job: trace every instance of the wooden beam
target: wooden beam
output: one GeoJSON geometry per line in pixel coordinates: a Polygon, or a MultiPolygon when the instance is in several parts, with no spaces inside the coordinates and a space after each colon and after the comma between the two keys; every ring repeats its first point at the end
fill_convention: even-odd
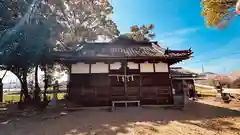
{"type": "Polygon", "coordinates": [[[155,63],[151,63],[153,64],[153,72],[157,72],[156,71],[155,63]]]}
{"type": "Polygon", "coordinates": [[[89,75],[91,72],[91,64],[89,64],[88,68],[89,66],[89,75]]]}
{"type": "Polygon", "coordinates": [[[2,78],[0,78],[0,103],[4,102],[3,101],[3,87],[2,78]]]}
{"type": "Polygon", "coordinates": [[[169,81],[170,85],[170,90],[171,102],[175,103],[174,102],[173,93],[172,89],[173,91],[173,87],[171,74],[170,69],[170,65],[168,63],[168,69],[169,79],[170,83],[169,81]]]}

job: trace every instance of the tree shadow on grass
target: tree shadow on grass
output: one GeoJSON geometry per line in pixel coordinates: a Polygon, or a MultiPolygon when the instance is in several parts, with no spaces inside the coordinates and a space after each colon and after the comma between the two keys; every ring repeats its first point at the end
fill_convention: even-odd
{"type": "Polygon", "coordinates": [[[14,130],[19,133],[16,135],[43,135],[41,134],[50,135],[86,135],[90,134],[105,135],[115,135],[120,133],[125,134],[134,132],[136,134],[154,134],[163,132],[159,131],[159,127],[168,125],[170,122],[175,121],[185,124],[189,124],[204,128],[210,130],[217,130],[221,128],[225,127],[234,132],[239,132],[239,128],[233,126],[231,122],[221,120],[217,121],[212,119],[220,118],[225,117],[240,117],[240,112],[224,108],[209,105],[195,102],[187,105],[183,111],[170,109],[154,108],[128,108],[126,109],[122,108],[113,112],[111,112],[100,110],[85,110],[74,112],[70,112],[66,115],[55,119],[51,119],[42,121],[38,118],[32,119],[27,119],[17,123],[14,127],[11,123],[6,125],[0,125],[0,129],[6,129],[4,134],[15,135],[10,133],[14,130]],[[212,125],[216,125],[216,129],[208,128],[212,125]],[[201,121],[198,123],[193,121],[201,121]]]}

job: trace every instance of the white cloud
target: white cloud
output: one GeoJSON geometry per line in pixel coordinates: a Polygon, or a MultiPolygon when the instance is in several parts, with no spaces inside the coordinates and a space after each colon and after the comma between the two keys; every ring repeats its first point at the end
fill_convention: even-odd
{"type": "Polygon", "coordinates": [[[179,47],[179,44],[180,46],[183,42],[187,40],[186,38],[172,37],[168,37],[170,38],[166,38],[162,40],[159,40],[160,45],[162,45],[164,47],[168,47],[172,48],[173,47],[179,47]]]}
{"type": "Polygon", "coordinates": [[[224,73],[229,73],[233,71],[235,67],[240,67],[239,65],[240,61],[239,56],[240,58],[240,54],[236,54],[236,55],[229,56],[227,57],[223,57],[216,59],[211,60],[211,59],[208,61],[203,61],[195,63],[192,61],[183,62],[180,64],[179,65],[184,67],[185,68],[189,69],[193,71],[200,72],[202,72],[202,66],[204,67],[204,71],[207,72],[224,73]]]}
{"type": "Polygon", "coordinates": [[[191,34],[196,32],[201,28],[183,28],[185,29],[180,29],[175,31],[169,32],[162,34],[162,37],[177,36],[185,36],[189,34],[191,34]]]}
{"type": "Polygon", "coordinates": [[[191,70],[201,72],[202,70],[202,65],[204,65],[204,69],[205,71],[221,73],[227,73],[231,72],[235,69],[240,68],[240,64],[239,66],[240,61],[239,56],[240,58],[240,46],[238,45],[240,41],[240,38],[234,38],[227,43],[228,44],[222,45],[220,43],[219,47],[215,48],[211,47],[211,45],[207,44],[205,45],[209,48],[208,50],[210,51],[207,51],[199,55],[194,57],[190,60],[186,61],[183,61],[180,65],[191,70]]]}
{"type": "Polygon", "coordinates": [[[185,29],[180,29],[175,31],[169,32],[168,32],[161,34],[159,39],[160,45],[161,43],[163,47],[168,47],[172,49],[182,49],[181,46],[182,44],[188,40],[187,36],[196,32],[200,29],[198,28],[183,28],[185,29]]]}
{"type": "Polygon", "coordinates": [[[238,55],[233,56],[235,57],[227,57],[214,60],[205,64],[204,65],[204,69],[205,67],[206,71],[218,72],[225,73],[223,72],[227,73],[231,72],[234,68],[234,67],[239,66],[240,61],[239,56],[240,58],[240,54],[238,55]]]}
{"type": "Polygon", "coordinates": [[[205,45],[209,48],[208,50],[210,51],[207,51],[194,58],[195,60],[193,61],[203,61],[211,59],[215,58],[213,59],[215,59],[219,57],[225,57],[227,55],[232,55],[238,53],[240,53],[240,46],[238,45],[240,42],[240,38],[235,38],[231,40],[227,43],[228,44],[222,45],[220,43],[218,48],[212,48],[211,45],[205,45]],[[209,57],[206,57],[207,56],[209,57]]]}

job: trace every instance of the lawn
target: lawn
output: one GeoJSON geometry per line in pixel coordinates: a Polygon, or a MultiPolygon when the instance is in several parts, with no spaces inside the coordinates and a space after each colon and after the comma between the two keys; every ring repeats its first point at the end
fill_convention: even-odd
{"type": "MultiPolygon", "coordinates": [[[[217,92],[206,90],[208,89],[199,88],[201,87],[196,87],[196,90],[198,94],[205,96],[216,96],[217,92]]],[[[10,102],[8,101],[18,102],[20,98],[20,95],[18,94],[5,94],[4,97],[4,102],[10,102]]],[[[58,99],[63,99],[65,95],[65,93],[59,93],[58,95],[58,99]]],[[[53,96],[53,94],[47,94],[51,99],[53,96]]]]}
{"type": "Polygon", "coordinates": [[[218,91],[213,91],[211,90],[198,87],[195,87],[196,90],[198,94],[205,96],[216,96],[217,92],[218,91]]]}
{"type": "MultiPolygon", "coordinates": [[[[20,94],[5,94],[3,98],[4,102],[10,102],[10,101],[14,102],[18,102],[20,98],[20,94]]],[[[59,93],[58,95],[58,99],[63,99],[65,95],[65,93],[59,93]]],[[[53,94],[47,94],[47,97],[48,95],[51,99],[53,96],[53,94]]]]}

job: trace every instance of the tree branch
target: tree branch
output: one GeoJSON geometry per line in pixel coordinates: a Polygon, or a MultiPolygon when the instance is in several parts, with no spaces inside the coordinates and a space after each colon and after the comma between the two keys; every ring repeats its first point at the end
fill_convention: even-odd
{"type": "Polygon", "coordinates": [[[5,72],[1,78],[2,79],[6,76],[7,70],[5,70],[5,72]]]}

